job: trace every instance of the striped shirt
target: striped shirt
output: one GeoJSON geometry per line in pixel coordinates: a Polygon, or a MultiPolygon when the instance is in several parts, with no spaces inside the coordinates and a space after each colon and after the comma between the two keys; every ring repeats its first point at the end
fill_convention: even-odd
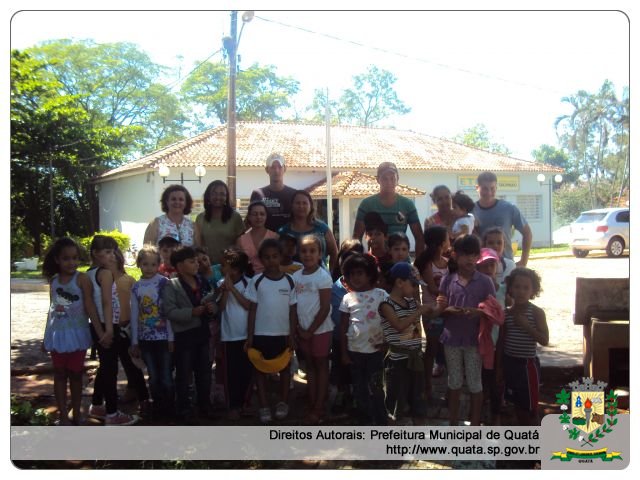
{"type": "MultiPolygon", "coordinates": [[[[402,331],[396,330],[388,321],[385,317],[381,315],[383,332],[385,343],[398,346],[404,349],[413,350],[420,350],[422,343],[422,332],[420,318],[418,315],[415,321],[402,331]]],[[[404,306],[396,302],[390,297],[381,302],[380,307],[384,304],[388,304],[392,307],[397,318],[401,319],[413,314],[417,311],[417,305],[414,298],[404,298],[408,305],[404,306]]],[[[392,351],[387,357],[391,360],[403,360],[408,358],[407,354],[396,353],[392,351]]]]}
{"type": "MultiPolygon", "coordinates": [[[[529,335],[524,329],[517,325],[513,313],[513,309],[507,309],[505,313],[504,329],[505,333],[504,346],[504,353],[512,357],[525,358],[532,358],[536,357],[536,348],[537,344],[536,340],[529,335]]],[[[536,328],[536,321],[535,321],[533,304],[528,302],[525,310],[525,314],[531,327],[536,328]]]]}

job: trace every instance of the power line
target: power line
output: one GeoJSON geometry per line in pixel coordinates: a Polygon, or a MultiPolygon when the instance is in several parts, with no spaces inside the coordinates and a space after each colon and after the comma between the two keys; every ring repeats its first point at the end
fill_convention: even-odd
{"type": "Polygon", "coordinates": [[[170,90],[177,85],[185,80],[203,65],[207,62],[213,57],[222,51],[222,48],[221,48],[214,52],[192,69],[189,73],[184,76],[179,78],[170,84],[165,86],[166,88],[170,90]]]}
{"type": "Polygon", "coordinates": [[[563,93],[553,89],[532,84],[504,78],[480,72],[446,64],[423,58],[410,56],[406,54],[391,50],[362,43],[354,40],[348,39],[303,27],[297,26],[255,15],[254,18],[278,25],[327,38],[336,41],[344,43],[348,43],[358,47],[383,53],[414,61],[431,65],[441,68],[487,79],[499,81],[505,83],[556,94],[563,95],[563,93]]]}

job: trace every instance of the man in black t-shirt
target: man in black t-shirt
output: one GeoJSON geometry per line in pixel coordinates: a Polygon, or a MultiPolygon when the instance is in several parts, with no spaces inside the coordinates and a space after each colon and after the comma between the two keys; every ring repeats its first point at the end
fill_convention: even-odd
{"type": "Polygon", "coordinates": [[[296,190],[284,184],[284,174],[286,171],[285,161],[282,155],[278,153],[273,153],[267,158],[265,170],[269,176],[271,183],[267,186],[253,190],[249,201],[252,202],[260,200],[264,202],[269,213],[269,217],[266,224],[266,228],[275,232],[282,226],[290,221],[292,201],[293,196],[296,190]]]}

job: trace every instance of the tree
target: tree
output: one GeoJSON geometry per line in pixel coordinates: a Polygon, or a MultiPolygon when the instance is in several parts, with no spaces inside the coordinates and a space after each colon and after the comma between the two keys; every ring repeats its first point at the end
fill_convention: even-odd
{"type": "MultiPolygon", "coordinates": [[[[348,123],[368,127],[395,114],[405,115],[411,111],[399,98],[393,86],[398,79],[390,72],[372,65],[368,67],[367,72],[353,77],[353,87],[344,91],[340,97],[335,110],[332,109],[332,118],[342,123],[348,123]]],[[[324,122],[325,115],[326,95],[316,90],[313,103],[306,109],[314,114],[313,119],[317,121],[320,117],[324,122]]],[[[331,106],[336,107],[333,101],[331,106]]]]}
{"type": "Polygon", "coordinates": [[[559,225],[566,225],[571,223],[577,219],[580,213],[591,208],[589,188],[586,184],[579,182],[578,185],[568,183],[561,185],[554,194],[553,202],[554,214],[559,225]]]}
{"type": "MultiPolygon", "coordinates": [[[[299,82],[291,77],[279,77],[276,73],[276,67],[272,65],[261,66],[256,63],[247,69],[239,71],[236,80],[236,115],[238,120],[277,121],[283,118],[282,111],[290,107],[290,97],[299,91],[299,82]]],[[[195,112],[190,121],[196,130],[200,131],[227,122],[228,81],[228,68],[226,64],[208,62],[203,64],[192,73],[183,84],[180,92],[181,98],[195,112]]]]}
{"type": "Polygon", "coordinates": [[[509,148],[503,144],[493,142],[485,125],[481,123],[479,123],[457,135],[452,138],[453,141],[462,144],[500,154],[509,155],[511,152],[509,148]]]}
{"type": "Polygon", "coordinates": [[[627,181],[626,168],[628,161],[629,104],[627,88],[621,102],[617,99],[613,84],[607,79],[595,95],[581,89],[574,95],[563,97],[562,101],[571,105],[573,113],[557,117],[555,125],[560,144],[567,150],[573,166],[587,182],[592,207],[603,205],[611,202],[617,192],[623,190],[627,181]],[[620,170],[623,174],[619,175],[620,170]]]}
{"type": "MultiPolygon", "coordinates": [[[[579,173],[573,167],[566,152],[551,145],[543,144],[537,149],[532,151],[532,155],[536,162],[539,163],[556,166],[564,169],[563,180],[566,183],[575,183],[579,177],[579,173]]],[[[554,183],[554,189],[559,188],[560,187],[554,183]]]]}

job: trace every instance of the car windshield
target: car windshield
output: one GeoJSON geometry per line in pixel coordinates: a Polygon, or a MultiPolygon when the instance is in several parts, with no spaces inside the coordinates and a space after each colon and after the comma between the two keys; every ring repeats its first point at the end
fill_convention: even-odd
{"type": "Polygon", "coordinates": [[[606,216],[606,212],[599,213],[597,212],[586,212],[581,214],[579,218],[576,221],[576,223],[592,223],[601,221],[606,216]]]}

